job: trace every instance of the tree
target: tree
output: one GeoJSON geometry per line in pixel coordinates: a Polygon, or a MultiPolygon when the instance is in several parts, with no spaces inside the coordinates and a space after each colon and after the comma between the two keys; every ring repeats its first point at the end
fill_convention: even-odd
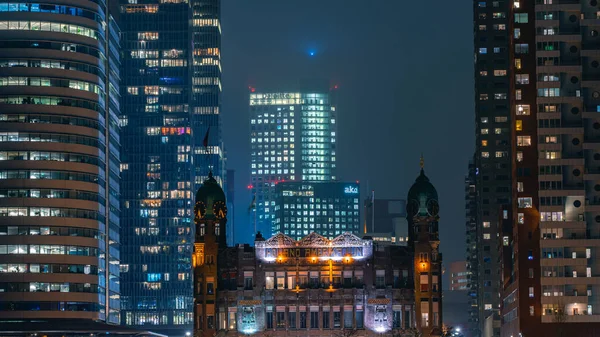
{"type": "Polygon", "coordinates": [[[559,302],[558,307],[555,309],[553,317],[553,322],[556,323],[562,323],[566,322],[567,318],[566,316],[567,316],[565,305],[561,302],[559,302]]]}
{"type": "Polygon", "coordinates": [[[564,329],[564,324],[567,320],[567,315],[566,308],[564,303],[561,299],[557,305],[557,307],[554,311],[553,320],[554,323],[558,323],[556,331],[557,331],[559,337],[563,337],[564,329]]]}

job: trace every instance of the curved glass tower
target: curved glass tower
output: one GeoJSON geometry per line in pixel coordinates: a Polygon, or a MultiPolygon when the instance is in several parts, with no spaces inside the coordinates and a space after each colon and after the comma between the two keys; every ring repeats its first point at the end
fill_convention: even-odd
{"type": "Polygon", "coordinates": [[[116,323],[120,322],[119,259],[119,134],[118,130],[119,98],[119,32],[103,0],[80,0],[58,1],[47,0],[42,3],[27,1],[0,4],[0,320],[87,319],[116,323]]]}

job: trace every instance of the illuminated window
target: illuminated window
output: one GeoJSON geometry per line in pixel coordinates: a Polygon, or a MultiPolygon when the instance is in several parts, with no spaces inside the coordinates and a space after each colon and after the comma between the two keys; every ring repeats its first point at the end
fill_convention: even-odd
{"type": "MultiPolygon", "coordinates": [[[[515,53],[518,54],[528,54],[529,48],[528,44],[515,44],[515,53]]],[[[519,68],[520,70],[520,67],[519,68]]]]}
{"type": "Polygon", "coordinates": [[[484,310],[492,310],[492,304],[484,304],[484,310]]]}
{"type": "Polygon", "coordinates": [[[517,105],[516,114],[519,115],[530,115],[530,105],[525,105],[519,104],[521,105],[517,105]]]}
{"type": "Polygon", "coordinates": [[[523,84],[521,85],[529,84],[529,74],[516,74],[516,84],[523,84]]]}
{"type": "Polygon", "coordinates": [[[515,13],[515,23],[528,23],[528,13],[515,13]]]}
{"type": "Polygon", "coordinates": [[[529,136],[517,136],[517,146],[531,146],[531,137],[529,136]]]}
{"type": "Polygon", "coordinates": [[[89,28],[77,25],[53,22],[25,21],[0,21],[0,30],[21,30],[44,31],[48,31],[81,35],[96,39],[97,39],[99,34],[96,30],[89,28]]]}
{"type": "Polygon", "coordinates": [[[502,133],[502,129],[500,128],[495,128],[494,131],[495,134],[500,134],[502,133]]]}
{"type": "Polygon", "coordinates": [[[522,198],[518,198],[518,207],[521,208],[532,208],[532,198],[530,197],[520,197],[522,198]]]}
{"type": "Polygon", "coordinates": [[[534,298],[534,287],[529,287],[529,296],[530,298],[534,298]]]}
{"type": "Polygon", "coordinates": [[[482,146],[484,147],[488,146],[488,140],[482,140],[481,143],[482,146]]]}
{"type": "Polygon", "coordinates": [[[125,12],[129,14],[132,13],[148,13],[153,14],[158,12],[159,6],[157,5],[126,5],[125,8],[125,12]]]}
{"type": "Polygon", "coordinates": [[[522,131],[523,127],[522,124],[522,120],[516,120],[515,127],[517,132],[518,131],[522,131]]]}
{"type": "Polygon", "coordinates": [[[559,97],[560,95],[560,88],[542,88],[538,89],[538,97],[559,97]]]}
{"type": "Polygon", "coordinates": [[[482,152],[481,154],[482,158],[489,158],[489,152],[482,152]]]}
{"type": "Polygon", "coordinates": [[[521,89],[517,89],[516,91],[515,89],[515,100],[522,100],[522,91],[521,89]]]}
{"type": "Polygon", "coordinates": [[[159,34],[158,32],[138,32],[138,40],[158,40],[159,34]]]}
{"type": "Polygon", "coordinates": [[[520,58],[515,58],[515,67],[518,71],[519,70],[522,68],[522,63],[520,58]]]}
{"type": "Polygon", "coordinates": [[[485,240],[489,240],[490,238],[490,234],[488,233],[484,233],[483,235],[483,239],[485,240]]]}
{"type": "Polygon", "coordinates": [[[490,222],[483,222],[483,228],[490,228],[490,222]]]}
{"type": "Polygon", "coordinates": [[[494,70],[494,76],[505,76],[507,75],[507,71],[505,70],[494,70]]]}

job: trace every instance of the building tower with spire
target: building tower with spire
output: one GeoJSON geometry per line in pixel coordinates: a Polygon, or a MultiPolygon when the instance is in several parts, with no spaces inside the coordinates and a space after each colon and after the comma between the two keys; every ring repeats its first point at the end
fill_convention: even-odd
{"type": "Polygon", "coordinates": [[[409,191],[407,201],[407,219],[409,226],[409,246],[414,250],[414,272],[416,319],[418,329],[422,332],[422,336],[440,336],[442,332],[442,288],[441,284],[442,266],[442,256],[439,252],[439,233],[438,229],[439,215],[438,193],[424,172],[424,161],[422,155],[420,163],[421,169],[419,175],[409,191]]]}
{"type": "Polygon", "coordinates": [[[227,210],[225,193],[210,171],[208,177],[199,188],[196,195],[196,201],[194,209],[195,217],[195,231],[194,250],[192,258],[194,293],[194,337],[213,337],[217,330],[217,323],[215,305],[218,275],[218,257],[220,252],[226,249],[226,236],[227,210]]]}

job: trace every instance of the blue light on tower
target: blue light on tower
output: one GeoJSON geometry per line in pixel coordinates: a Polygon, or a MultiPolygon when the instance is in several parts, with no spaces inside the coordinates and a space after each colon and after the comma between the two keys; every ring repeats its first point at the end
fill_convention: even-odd
{"type": "Polygon", "coordinates": [[[316,52],[311,50],[310,52],[309,50],[309,55],[311,56],[315,56],[316,52]]]}

